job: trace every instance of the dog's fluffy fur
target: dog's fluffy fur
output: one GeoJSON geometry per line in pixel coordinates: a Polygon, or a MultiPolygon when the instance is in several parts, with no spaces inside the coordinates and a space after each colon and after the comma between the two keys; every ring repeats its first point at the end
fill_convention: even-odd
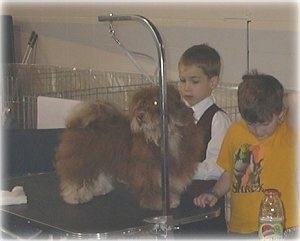
{"type": "MultiPolygon", "coordinates": [[[[110,104],[97,102],[93,103],[86,103],[76,111],[67,123],[67,127],[62,135],[60,144],[57,149],[55,166],[60,176],[61,195],[66,202],[74,204],[87,202],[97,195],[103,195],[113,190],[115,181],[126,183],[131,190],[135,192],[142,208],[162,209],[161,185],[162,161],[160,144],[161,140],[161,133],[159,103],[159,89],[155,87],[142,89],[135,94],[131,101],[129,117],[125,116],[115,107],[110,104]]],[[[167,93],[168,146],[169,178],[169,188],[170,208],[176,208],[180,202],[180,196],[191,182],[198,161],[203,151],[203,136],[201,130],[195,126],[192,111],[181,100],[178,91],[172,86],[168,86],[167,93]]]]}

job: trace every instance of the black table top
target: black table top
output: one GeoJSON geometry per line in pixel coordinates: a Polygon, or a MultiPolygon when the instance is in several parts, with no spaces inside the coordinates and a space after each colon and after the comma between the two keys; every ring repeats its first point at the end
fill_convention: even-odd
{"type": "MultiPolygon", "coordinates": [[[[2,190],[10,190],[15,186],[23,186],[28,201],[27,204],[4,206],[1,207],[1,211],[8,215],[12,215],[26,221],[30,220],[31,222],[48,229],[60,231],[77,236],[116,232],[133,228],[149,225],[143,221],[146,218],[163,215],[161,211],[157,211],[140,208],[135,197],[126,186],[120,184],[112,191],[106,195],[93,198],[90,202],[78,205],[73,205],[65,203],[59,194],[59,178],[55,172],[44,173],[17,177],[2,181],[2,190]]],[[[170,210],[170,214],[174,219],[178,219],[180,224],[191,222],[195,219],[202,220],[218,216],[220,212],[220,207],[206,208],[198,208],[192,205],[187,206],[181,206],[175,209],[170,210]]]]}

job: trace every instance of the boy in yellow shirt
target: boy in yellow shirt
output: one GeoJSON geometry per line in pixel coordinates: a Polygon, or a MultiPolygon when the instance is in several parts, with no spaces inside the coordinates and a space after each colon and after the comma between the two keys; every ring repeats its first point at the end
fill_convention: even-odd
{"type": "Polygon", "coordinates": [[[198,206],[203,207],[207,205],[212,206],[217,202],[218,198],[224,195],[229,191],[231,196],[231,216],[229,224],[229,232],[247,234],[252,233],[256,234],[258,230],[258,217],[260,202],[263,196],[263,190],[269,188],[275,188],[280,191],[285,213],[285,228],[288,228],[299,225],[299,221],[298,216],[299,212],[297,188],[297,165],[296,161],[297,157],[296,152],[297,137],[296,131],[288,121],[286,117],[287,110],[284,104],[284,91],[280,82],[273,76],[255,73],[243,75],[243,80],[240,84],[238,90],[238,105],[242,120],[233,123],[225,136],[217,162],[224,170],[218,181],[209,193],[202,194],[194,199],[194,204],[198,206]]]}

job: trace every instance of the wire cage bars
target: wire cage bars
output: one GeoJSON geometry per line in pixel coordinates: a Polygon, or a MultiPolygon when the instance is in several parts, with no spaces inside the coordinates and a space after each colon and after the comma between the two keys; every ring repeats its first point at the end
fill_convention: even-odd
{"type": "MultiPolygon", "coordinates": [[[[38,96],[42,96],[87,101],[101,100],[115,104],[124,111],[128,111],[128,107],[130,96],[136,89],[152,85],[144,74],[121,72],[99,71],[88,69],[81,69],[52,66],[19,64],[6,64],[3,69],[4,77],[3,83],[4,88],[3,111],[4,126],[22,129],[33,129],[37,128],[37,100],[38,96]]],[[[217,89],[213,93],[216,103],[228,113],[232,120],[238,119],[238,113],[236,93],[237,87],[233,84],[221,83],[217,89]]],[[[168,83],[177,84],[173,81],[168,81],[168,83]]]]}

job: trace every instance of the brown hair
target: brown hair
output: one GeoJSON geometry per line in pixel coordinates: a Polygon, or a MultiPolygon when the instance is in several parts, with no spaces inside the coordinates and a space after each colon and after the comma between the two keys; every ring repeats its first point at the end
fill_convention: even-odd
{"type": "Polygon", "coordinates": [[[215,49],[211,47],[206,44],[201,44],[199,45],[195,45],[186,50],[181,57],[178,65],[182,64],[185,65],[196,65],[201,68],[206,75],[210,78],[214,76],[219,76],[221,67],[220,55],[219,54],[215,49]]]}
{"type": "Polygon", "coordinates": [[[283,108],[283,96],[284,90],[282,84],[274,77],[270,75],[262,74],[257,73],[257,71],[253,71],[252,73],[244,75],[242,78],[244,80],[239,84],[238,91],[238,105],[240,113],[243,119],[251,123],[261,123],[272,120],[274,114],[279,115],[283,108]]]}

